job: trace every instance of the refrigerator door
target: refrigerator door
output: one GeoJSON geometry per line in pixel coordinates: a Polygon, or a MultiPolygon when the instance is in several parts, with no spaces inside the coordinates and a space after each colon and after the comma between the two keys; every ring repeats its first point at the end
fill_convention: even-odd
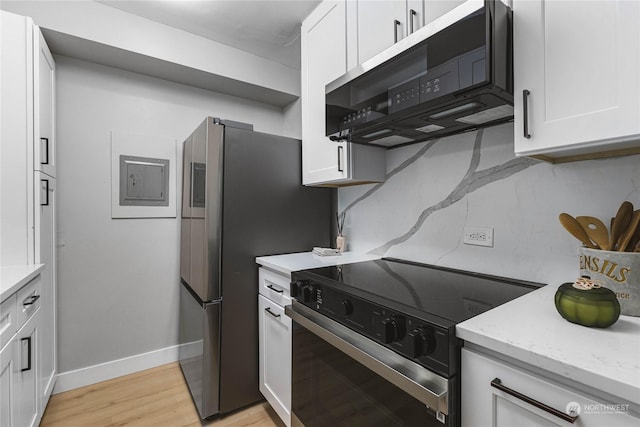
{"type": "Polygon", "coordinates": [[[213,125],[211,119],[207,119],[185,141],[183,152],[183,188],[181,254],[181,277],[203,302],[215,301],[221,298],[220,283],[221,206],[222,200],[223,126],[213,125]]]}
{"type": "Polygon", "coordinates": [[[220,411],[225,413],[246,405],[262,398],[259,392],[258,351],[258,270],[254,260],[258,256],[307,251],[314,246],[329,245],[331,224],[331,193],[330,189],[303,187],[301,175],[301,144],[299,140],[240,129],[226,126],[224,130],[224,166],[222,263],[221,278],[223,301],[221,320],[221,380],[220,411]]]}
{"type": "Polygon", "coordinates": [[[185,141],[183,147],[182,192],[181,219],[180,259],[180,277],[186,283],[191,283],[190,272],[191,218],[192,216],[191,198],[192,168],[192,155],[193,137],[191,134],[185,141]]]}
{"type": "Polygon", "coordinates": [[[219,362],[220,346],[220,314],[221,302],[202,304],[183,282],[180,290],[179,363],[196,407],[201,418],[205,418],[219,413],[219,399],[220,381],[219,374],[220,366],[219,362]]]}

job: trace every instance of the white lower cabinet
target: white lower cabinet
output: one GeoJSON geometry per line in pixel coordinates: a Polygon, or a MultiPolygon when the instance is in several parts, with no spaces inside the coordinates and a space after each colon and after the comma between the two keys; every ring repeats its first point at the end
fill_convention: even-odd
{"type": "Polygon", "coordinates": [[[5,330],[9,327],[13,332],[0,352],[0,427],[30,427],[39,425],[46,404],[43,400],[40,379],[40,347],[43,337],[42,330],[43,324],[50,320],[41,318],[42,314],[43,292],[44,283],[41,276],[37,275],[14,294],[5,299],[1,304],[2,314],[0,329],[5,330]]]}
{"type": "Polygon", "coordinates": [[[287,426],[291,426],[291,366],[292,320],[284,314],[284,305],[290,304],[289,291],[289,278],[272,272],[261,267],[259,271],[260,290],[261,294],[258,299],[259,339],[259,375],[260,391],[279,416],[287,426]],[[277,302],[263,295],[265,294],[273,297],[277,302]]]}
{"type": "Polygon", "coordinates": [[[462,385],[461,395],[462,409],[462,427],[485,427],[567,426],[572,424],[564,418],[578,415],[574,425],[585,427],[615,426],[620,427],[640,425],[640,420],[629,413],[629,406],[621,400],[612,399],[608,401],[591,396],[582,391],[548,379],[553,374],[549,373],[545,376],[539,368],[531,366],[531,371],[523,369],[468,348],[463,348],[461,365],[462,385]]]}
{"type": "Polygon", "coordinates": [[[18,394],[17,387],[16,366],[18,358],[16,356],[16,337],[13,337],[0,351],[0,426],[13,426],[17,425],[17,414],[18,410],[17,405],[18,394]]]}
{"type": "MultiPolygon", "coordinates": [[[[40,300],[42,288],[42,281],[39,274],[16,293],[2,302],[3,309],[12,303],[15,307],[10,325],[18,328],[17,332],[13,334],[0,353],[0,427],[29,427],[38,425],[42,415],[38,378],[38,349],[40,337],[40,300]]],[[[10,319],[2,317],[6,323],[10,319]]]]}
{"type": "Polygon", "coordinates": [[[42,415],[40,410],[41,402],[37,378],[38,370],[37,355],[39,340],[39,313],[35,313],[18,332],[16,342],[18,347],[17,356],[17,360],[15,364],[16,370],[18,396],[16,402],[18,407],[17,426],[33,427],[38,425],[42,415]]]}

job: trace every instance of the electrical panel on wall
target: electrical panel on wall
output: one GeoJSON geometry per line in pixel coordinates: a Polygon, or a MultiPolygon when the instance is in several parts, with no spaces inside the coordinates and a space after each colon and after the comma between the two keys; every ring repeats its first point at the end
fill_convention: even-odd
{"type": "Polygon", "coordinates": [[[169,206],[169,190],[168,186],[169,176],[169,159],[148,158],[142,157],[120,155],[120,196],[119,200],[121,206],[169,206]]]}
{"type": "Polygon", "coordinates": [[[176,139],[162,136],[140,135],[112,132],[111,137],[112,165],[112,218],[133,218],[176,217],[177,175],[176,164],[176,139]]]}

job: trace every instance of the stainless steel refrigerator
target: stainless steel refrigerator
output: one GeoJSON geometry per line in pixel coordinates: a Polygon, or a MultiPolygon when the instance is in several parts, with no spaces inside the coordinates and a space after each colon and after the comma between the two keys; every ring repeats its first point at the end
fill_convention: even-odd
{"type": "Polygon", "coordinates": [[[201,419],[232,411],[261,399],[258,381],[258,322],[257,305],[258,283],[256,256],[308,251],[314,246],[328,246],[330,242],[332,201],[331,189],[303,187],[301,183],[301,145],[299,140],[251,131],[253,126],[209,117],[184,141],[183,158],[180,268],[181,281],[179,325],[180,365],[201,419]]]}

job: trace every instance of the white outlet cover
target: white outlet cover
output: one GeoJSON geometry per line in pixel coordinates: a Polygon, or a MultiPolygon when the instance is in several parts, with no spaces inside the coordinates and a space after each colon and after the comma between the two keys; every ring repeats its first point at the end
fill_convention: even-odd
{"type": "Polygon", "coordinates": [[[464,236],[463,241],[465,244],[489,247],[493,247],[493,239],[494,229],[491,227],[484,227],[464,226],[464,236]]]}

